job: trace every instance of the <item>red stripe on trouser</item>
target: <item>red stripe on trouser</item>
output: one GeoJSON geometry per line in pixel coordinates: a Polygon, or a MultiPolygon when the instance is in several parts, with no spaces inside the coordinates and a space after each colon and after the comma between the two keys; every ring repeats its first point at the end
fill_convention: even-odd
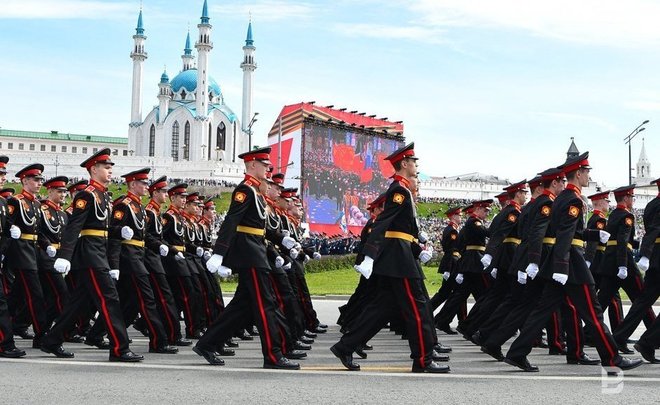
{"type": "Polygon", "coordinates": [[[107,307],[105,298],[102,293],[93,270],[92,268],[89,268],[90,277],[95,290],[101,302],[101,309],[103,313],[103,316],[106,322],[108,331],[111,335],[113,339],[111,340],[114,344],[113,351],[116,357],[121,355],[119,349],[120,343],[117,337],[116,332],[110,318],[109,313],[107,307]]]}
{"type": "Polygon", "coordinates": [[[18,271],[24,290],[27,300],[28,306],[33,323],[33,327],[36,333],[40,333],[40,327],[39,323],[37,319],[32,300],[32,296],[22,271],[18,271]]]}
{"type": "Polygon", "coordinates": [[[62,308],[61,299],[58,289],[57,289],[51,273],[46,273],[46,278],[47,278],[55,297],[56,308],[60,314],[62,312],[62,308]]]}
{"type": "Polygon", "coordinates": [[[579,320],[578,316],[577,311],[570,298],[570,297],[566,296],[567,303],[571,310],[571,314],[573,321],[573,325],[575,333],[576,345],[576,353],[575,351],[576,358],[580,358],[582,353],[582,345],[580,341],[580,329],[579,320]]]}
{"type": "MultiPolygon", "coordinates": [[[[207,323],[210,325],[212,321],[211,311],[209,306],[208,303],[208,292],[206,288],[206,285],[200,280],[199,279],[200,285],[200,290],[203,296],[204,309],[205,311],[207,323]]],[[[200,276],[200,278],[202,277],[204,276],[200,276]]]]}
{"type": "Polygon", "coordinates": [[[156,278],[153,274],[150,274],[150,278],[151,278],[157,294],[161,303],[165,317],[167,321],[169,329],[169,338],[171,342],[175,342],[175,329],[169,312],[169,308],[159,285],[156,278]]]}
{"type": "Polygon", "coordinates": [[[307,304],[306,305],[306,300],[305,295],[302,289],[303,285],[301,280],[297,279],[296,278],[296,283],[298,287],[298,291],[299,297],[303,311],[308,327],[310,327],[314,324],[314,320],[310,312],[309,313],[309,308],[307,304]]]}
{"type": "Polygon", "coordinates": [[[151,334],[150,337],[151,338],[150,345],[153,348],[158,348],[158,337],[155,329],[149,317],[141,290],[137,282],[135,275],[131,273],[131,278],[137,295],[140,307],[141,312],[146,322],[151,334]]]}
{"type": "Polygon", "coordinates": [[[614,360],[616,353],[610,345],[607,339],[607,337],[603,329],[601,324],[598,320],[596,315],[588,285],[583,285],[583,290],[585,294],[586,302],[595,327],[601,338],[607,350],[610,355],[610,365],[614,366],[614,360]]]}
{"type": "Polygon", "coordinates": [[[286,338],[282,327],[279,327],[279,332],[281,339],[281,347],[282,353],[287,353],[286,344],[286,338]]]}
{"type": "Polygon", "coordinates": [[[272,351],[272,345],[271,341],[269,328],[267,323],[265,311],[262,300],[260,287],[258,282],[255,268],[251,268],[251,273],[257,299],[257,303],[258,305],[264,332],[265,336],[266,346],[269,358],[274,364],[278,361],[275,357],[272,351]]]}
{"type": "Polygon", "coordinates": [[[419,361],[422,368],[426,367],[425,360],[425,347],[423,339],[421,318],[412,293],[408,279],[405,278],[403,279],[409,301],[412,308],[415,319],[417,326],[417,331],[419,340],[420,348],[420,356],[419,361]]]}
{"type": "Polygon", "coordinates": [[[279,291],[275,278],[271,275],[269,275],[276,297],[278,301],[278,305],[281,311],[284,311],[284,304],[279,291]]]}
{"type": "Polygon", "coordinates": [[[552,314],[554,334],[554,344],[556,348],[561,349],[563,348],[563,345],[560,339],[559,323],[556,311],[552,313],[552,314]]]}
{"type": "Polygon", "coordinates": [[[615,327],[616,326],[621,323],[620,314],[619,310],[618,301],[616,298],[612,298],[611,303],[612,307],[613,305],[613,310],[615,313],[615,319],[617,323],[617,325],[612,325],[613,330],[615,327]]]}
{"type": "MultiPolygon", "coordinates": [[[[636,274],[635,279],[636,284],[640,290],[640,292],[643,291],[643,287],[644,288],[641,280],[639,276],[637,276],[636,274]]],[[[651,307],[647,311],[647,312],[649,316],[652,320],[655,320],[656,316],[651,307]]]]}
{"type": "Polygon", "coordinates": [[[186,318],[187,330],[188,334],[192,336],[194,333],[194,324],[191,310],[189,304],[189,298],[187,294],[184,286],[181,280],[181,277],[177,277],[177,280],[180,287],[181,293],[183,297],[184,306],[184,310],[186,314],[186,318]]]}

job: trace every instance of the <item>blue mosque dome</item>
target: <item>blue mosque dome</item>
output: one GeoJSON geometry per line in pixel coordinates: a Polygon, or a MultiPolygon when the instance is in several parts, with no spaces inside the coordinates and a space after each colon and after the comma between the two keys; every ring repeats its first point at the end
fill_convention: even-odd
{"type": "MultiPolygon", "coordinates": [[[[178,93],[182,87],[189,93],[195,92],[197,84],[197,69],[189,69],[181,72],[172,79],[170,83],[173,93],[178,93]]],[[[221,96],[221,91],[220,87],[214,79],[209,76],[208,79],[208,89],[209,93],[213,93],[214,96],[221,96]]]]}

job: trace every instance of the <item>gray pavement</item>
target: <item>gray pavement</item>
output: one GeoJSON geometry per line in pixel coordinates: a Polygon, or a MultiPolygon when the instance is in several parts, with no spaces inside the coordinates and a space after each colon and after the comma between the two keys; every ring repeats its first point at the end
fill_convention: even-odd
{"type": "MultiPolygon", "coordinates": [[[[374,346],[367,359],[359,361],[363,369],[359,372],[347,372],[328,349],[339,337],[338,327],[334,325],[342,300],[320,299],[314,302],[320,318],[330,325],[329,333],[320,335],[306,360],[301,360],[302,370],[293,372],[264,370],[258,340],[240,343],[236,357],[226,357],[226,366],[214,367],[208,365],[188,347],[176,355],[148,354],[147,340],[131,328],[129,332],[134,342],[131,346],[134,351],[145,354],[146,360],[138,365],[107,362],[107,351],[100,351],[81,344],[66,344],[67,348],[75,352],[75,359],[61,360],[34,349],[27,349],[28,357],[17,360],[0,360],[3,387],[0,404],[46,403],[50,404],[107,403],[181,403],[190,404],[211,402],[268,404],[331,403],[528,403],[539,404],[551,402],[580,403],[660,403],[660,366],[648,364],[626,373],[621,380],[601,376],[601,368],[597,366],[568,366],[562,356],[547,356],[543,349],[534,349],[529,360],[540,367],[540,372],[535,374],[522,373],[503,363],[498,363],[479,351],[477,347],[459,337],[440,334],[442,342],[453,347],[450,364],[453,373],[446,375],[423,375],[410,373],[411,364],[407,342],[387,331],[380,332],[371,342],[374,346]]],[[[30,345],[18,338],[17,345],[24,348],[30,345]]],[[[587,348],[588,355],[597,356],[595,349],[587,348]]],[[[638,329],[636,337],[644,330],[638,329]]]]}

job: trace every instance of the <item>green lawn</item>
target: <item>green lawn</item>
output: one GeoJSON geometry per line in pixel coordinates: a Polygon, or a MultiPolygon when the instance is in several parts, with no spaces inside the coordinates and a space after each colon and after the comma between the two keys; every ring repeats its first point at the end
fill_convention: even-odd
{"type": "MultiPolygon", "coordinates": [[[[311,295],[349,295],[353,293],[359,281],[359,275],[353,268],[340,270],[311,273],[307,273],[306,278],[311,295]]],[[[424,267],[424,271],[427,277],[425,281],[429,292],[432,296],[441,285],[442,277],[437,271],[437,267],[424,267]]],[[[234,280],[229,281],[223,281],[221,284],[223,292],[234,292],[238,283],[234,280]]]]}

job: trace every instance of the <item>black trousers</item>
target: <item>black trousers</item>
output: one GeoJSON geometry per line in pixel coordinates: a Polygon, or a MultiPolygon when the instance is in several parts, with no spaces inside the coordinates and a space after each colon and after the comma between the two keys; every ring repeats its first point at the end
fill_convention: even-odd
{"type": "Polygon", "coordinates": [[[517,358],[527,356],[531,351],[535,340],[550,314],[565,301],[570,303],[591,331],[603,366],[614,366],[619,359],[616,344],[603,320],[603,313],[597,299],[594,285],[584,284],[580,285],[570,284],[562,285],[553,281],[547,281],[545,285],[538,305],[527,319],[519,335],[512,344],[507,354],[507,358],[517,358]]]}
{"type": "Polygon", "coordinates": [[[420,367],[424,367],[430,364],[434,342],[433,322],[430,316],[430,304],[422,286],[423,280],[419,279],[396,278],[384,276],[374,276],[377,287],[377,291],[371,302],[367,305],[356,323],[356,327],[345,333],[335,347],[343,353],[351,353],[375,336],[379,331],[393,315],[403,314],[406,326],[406,331],[413,360],[420,367]]]}
{"type": "Polygon", "coordinates": [[[453,319],[458,313],[461,307],[462,303],[466,301],[470,294],[478,301],[490,286],[489,280],[490,276],[485,273],[465,273],[463,283],[458,285],[452,292],[444,306],[435,317],[435,325],[450,325],[453,319]]]}
{"type": "MultiPolygon", "coordinates": [[[[181,327],[179,319],[179,312],[177,308],[171,288],[164,273],[157,273],[151,272],[149,276],[150,283],[153,291],[157,309],[166,332],[168,343],[172,345],[179,339],[182,338],[181,331],[181,327]]],[[[140,322],[139,328],[146,327],[146,321],[140,318],[136,323],[140,322]]]]}
{"type": "Polygon", "coordinates": [[[144,273],[137,274],[129,270],[124,270],[124,273],[120,275],[118,286],[120,300],[123,317],[126,327],[130,326],[135,320],[139,312],[144,321],[149,332],[150,343],[149,345],[151,349],[155,349],[168,345],[168,340],[167,335],[156,306],[154,294],[152,290],[148,274],[144,273]]]}
{"type": "Polygon", "coordinates": [[[35,333],[35,339],[40,339],[45,334],[49,327],[46,314],[46,305],[44,295],[39,277],[38,270],[25,270],[19,269],[14,271],[16,279],[10,293],[8,302],[11,314],[15,315],[19,313],[18,309],[24,304],[27,306],[29,317],[35,333]]]}
{"type": "MultiPolygon", "coordinates": [[[[621,288],[625,291],[630,299],[634,303],[641,296],[644,286],[640,273],[635,269],[631,268],[627,277],[623,280],[616,276],[601,276],[600,289],[598,292],[598,299],[600,304],[603,309],[607,308],[610,304],[615,293],[621,288]]],[[[655,319],[655,315],[650,307],[643,314],[642,318],[647,328],[651,326],[655,319]]],[[[616,330],[619,324],[611,324],[612,330],[616,330]]]]}
{"type": "Polygon", "coordinates": [[[304,268],[302,263],[298,262],[293,265],[293,273],[295,277],[297,289],[298,299],[302,307],[305,321],[305,325],[308,330],[315,330],[319,323],[316,311],[314,310],[311,298],[305,277],[304,268]]]}
{"type": "Polygon", "coordinates": [[[351,295],[346,303],[338,308],[340,313],[340,315],[337,321],[337,325],[343,325],[346,319],[346,314],[354,311],[356,307],[363,298],[366,292],[368,281],[364,276],[360,276],[358,283],[352,295],[351,295]]]}
{"type": "Polygon", "coordinates": [[[246,317],[251,317],[256,325],[259,332],[264,360],[270,362],[276,362],[282,357],[286,342],[282,340],[283,334],[278,324],[276,312],[277,308],[277,303],[272,290],[268,269],[241,268],[236,270],[238,275],[238,284],[234,297],[226,307],[224,312],[209,328],[196,345],[205,350],[215,351],[217,347],[232,337],[235,331],[243,327],[246,317]]]}
{"type": "Polygon", "coordinates": [[[509,281],[503,274],[498,276],[494,281],[492,287],[487,290],[477,301],[461,324],[465,335],[469,337],[473,335],[479,328],[492,314],[497,308],[507,294],[509,289],[509,281]]]}
{"type": "MultiPolygon", "coordinates": [[[[652,307],[660,295],[660,278],[659,269],[646,272],[642,291],[633,302],[631,307],[622,322],[615,328],[613,326],[613,334],[616,341],[621,344],[626,342],[628,338],[632,335],[640,323],[643,319],[647,321],[653,313],[652,307]]],[[[650,326],[647,324],[647,330],[656,327],[657,321],[650,326]]]]}
{"type": "MultiPolygon", "coordinates": [[[[80,304],[81,310],[78,318],[72,327],[72,334],[78,334],[82,336],[87,334],[91,328],[91,322],[94,318],[96,313],[96,309],[90,298],[87,302],[80,304]]],[[[79,280],[80,276],[77,272],[69,272],[64,278],[67,285],[70,296],[77,287],[83,283],[79,280]]]]}
{"type": "Polygon", "coordinates": [[[300,306],[295,296],[287,275],[283,273],[270,273],[271,282],[279,310],[285,317],[288,330],[290,334],[290,343],[293,344],[299,337],[303,335],[305,328],[304,317],[300,306]]]}
{"type": "Polygon", "coordinates": [[[76,280],[80,283],[71,295],[69,301],[49,333],[44,338],[42,342],[47,346],[60,345],[64,340],[66,332],[70,330],[82,312],[87,310],[86,304],[90,299],[99,313],[99,318],[97,322],[104,322],[107,330],[111,346],[110,355],[119,356],[129,350],[127,333],[123,318],[119,297],[114,280],[110,277],[108,269],[99,269],[89,268],[87,269],[75,269],[76,274],[76,280]]]}
{"type": "Polygon", "coordinates": [[[0,278],[0,352],[3,351],[12,349],[15,347],[12,328],[6,296],[4,292],[4,284],[2,278],[0,278]]]}
{"type": "MultiPolygon", "coordinates": [[[[452,274],[449,280],[443,280],[442,284],[436,293],[430,299],[430,303],[433,310],[434,311],[448,299],[454,289],[456,289],[459,285],[455,281],[452,274]]],[[[467,316],[467,299],[460,304],[459,309],[457,316],[459,321],[463,321],[467,316]]]]}
{"type": "Polygon", "coordinates": [[[63,276],[61,274],[48,271],[41,271],[39,274],[46,305],[46,322],[49,327],[62,312],[65,304],[69,298],[69,291],[63,276]]]}
{"type": "Polygon", "coordinates": [[[356,323],[367,304],[373,300],[373,298],[377,292],[377,284],[373,278],[367,279],[360,275],[360,280],[357,288],[352,297],[354,303],[347,303],[343,313],[343,322],[342,326],[344,330],[349,330],[356,327],[356,323]]]}
{"type": "Polygon", "coordinates": [[[185,327],[186,335],[191,338],[199,328],[200,322],[200,315],[197,310],[198,306],[197,304],[198,298],[192,276],[168,276],[167,279],[172,291],[178,309],[177,314],[183,312],[184,316],[185,327]]]}

